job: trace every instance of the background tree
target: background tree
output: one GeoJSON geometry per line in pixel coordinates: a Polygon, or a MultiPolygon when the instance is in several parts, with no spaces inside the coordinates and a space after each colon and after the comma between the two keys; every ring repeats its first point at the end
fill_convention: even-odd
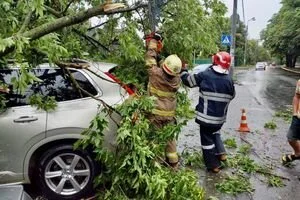
{"type": "Polygon", "coordinates": [[[293,1],[295,0],[282,0],[282,6],[279,12],[273,16],[269,22],[270,22],[265,30],[262,35],[264,40],[264,45],[270,50],[273,55],[277,55],[279,57],[284,56],[285,58],[286,66],[291,67],[295,67],[296,62],[297,58],[300,54],[300,4],[299,0],[293,1]]]}
{"type": "Polygon", "coordinates": [[[271,59],[271,57],[269,51],[260,44],[259,45],[259,40],[258,40],[250,39],[252,40],[248,40],[247,53],[246,57],[247,59],[247,64],[254,65],[255,65],[256,62],[263,62],[270,61],[271,59]]]}

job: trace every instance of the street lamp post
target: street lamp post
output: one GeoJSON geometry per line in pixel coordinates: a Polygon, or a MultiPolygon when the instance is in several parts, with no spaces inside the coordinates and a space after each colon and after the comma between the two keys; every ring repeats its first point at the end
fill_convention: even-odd
{"type": "Polygon", "coordinates": [[[246,65],[246,60],[247,46],[248,31],[248,25],[250,21],[255,21],[256,20],[255,17],[253,17],[247,21],[246,27],[245,42],[244,57],[244,65],[246,65]]]}

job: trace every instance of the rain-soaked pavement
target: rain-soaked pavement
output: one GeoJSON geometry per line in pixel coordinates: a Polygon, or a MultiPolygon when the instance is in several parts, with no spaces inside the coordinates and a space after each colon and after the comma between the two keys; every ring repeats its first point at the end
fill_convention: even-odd
{"type": "MultiPolygon", "coordinates": [[[[268,67],[266,71],[255,71],[254,69],[246,70],[236,70],[235,73],[237,77],[236,92],[236,96],[229,106],[227,121],[221,130],[223,139],[230,138],[235,138],[239,146],[246,141],[252,145],[250,157],[263,166],[263,164],[274,166],[273,173],[287,178],[290,180],[284,180],[285,187],[275,188],[277,187],[269,187],[264,178],[258,174],[252,174],[250,180],[255,190],[250,194],[246,193],[235,196],[222,194],[215,190],[215,184],[221,181],[224,174],[230,174],[230,169],[224,169],[222,173],[216,175],[209,173],[204,170],[198,169],[200,183],[205,189],[208,196],[214,196],[221,200],[226,199],[239,199],[244,200],[248,199],[263,200],[273,200],[277,199],[288,200],[293,200],[300,199],[300,161],[295,161],[293,167],[289,168],[281,166],[281,155],[285,153],[290,153],[291,149],[286,140],[286,134],[289,124],[282,119],[274,117],[274,113],[279,110],[291,106],[292,100],[294,93],[296,81],[300,76],[289,72],[286,72],[279,68],[268,67]],[[250,133],[242,134],[236,131],[240,124],[241,114],[241,108],[246,108],[246,113],[248,125],[251,131],[250,133]],[[277,126],[276,130],[265,129],[263,125],[273,119],[277,126]]],[[[201,151],[199,127],[192,119],[184,129],[179,137],[178,146],[179,152],[187,148],[192,148],[201,151]]],[[[195,106],[198,100],[198,89],[191,89],[189,95],[192,100],[195,106]]]]}

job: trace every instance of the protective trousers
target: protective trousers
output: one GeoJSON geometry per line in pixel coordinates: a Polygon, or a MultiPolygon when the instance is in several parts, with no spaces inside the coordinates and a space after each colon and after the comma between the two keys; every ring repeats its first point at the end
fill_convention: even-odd
{"type": "MultiPolygon", "coordinates": [[[[166,159],[169,164],[174,164],[178,163],[179,160],[176,147],[176,141],[174,138],[173,140],[167,141],[167,144],[165,149],[165,153],[166,159]]],[[[155,115],[152,115],[150,118],[151,123],[156,127],[154,128],[161,128],[166,125],[169,124],[174,124],[175,122],[175,120],[165,119],[164,121],[163,117],[155,115]]]]}
{"type": "Polygon", "coordinates": [[[201,125],[200,126],[200,134],[202,149],[204,161],[207,169],[209,170],[220,167],[221,163],[218,156],[226,153],[223,142],[222,142],[220,134],[220,127],[214,128],[216,127],[209,127],[201,125]]]}

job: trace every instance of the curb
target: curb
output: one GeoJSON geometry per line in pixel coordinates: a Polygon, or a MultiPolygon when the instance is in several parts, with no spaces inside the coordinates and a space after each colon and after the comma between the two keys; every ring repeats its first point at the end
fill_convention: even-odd
{"type": "Polygon", "coordinates": [[[286,71],[298,74],[300,74],[300,71],[297,71],[290,69],[287,68],[283,66],[280,68],[286,71]]]}

